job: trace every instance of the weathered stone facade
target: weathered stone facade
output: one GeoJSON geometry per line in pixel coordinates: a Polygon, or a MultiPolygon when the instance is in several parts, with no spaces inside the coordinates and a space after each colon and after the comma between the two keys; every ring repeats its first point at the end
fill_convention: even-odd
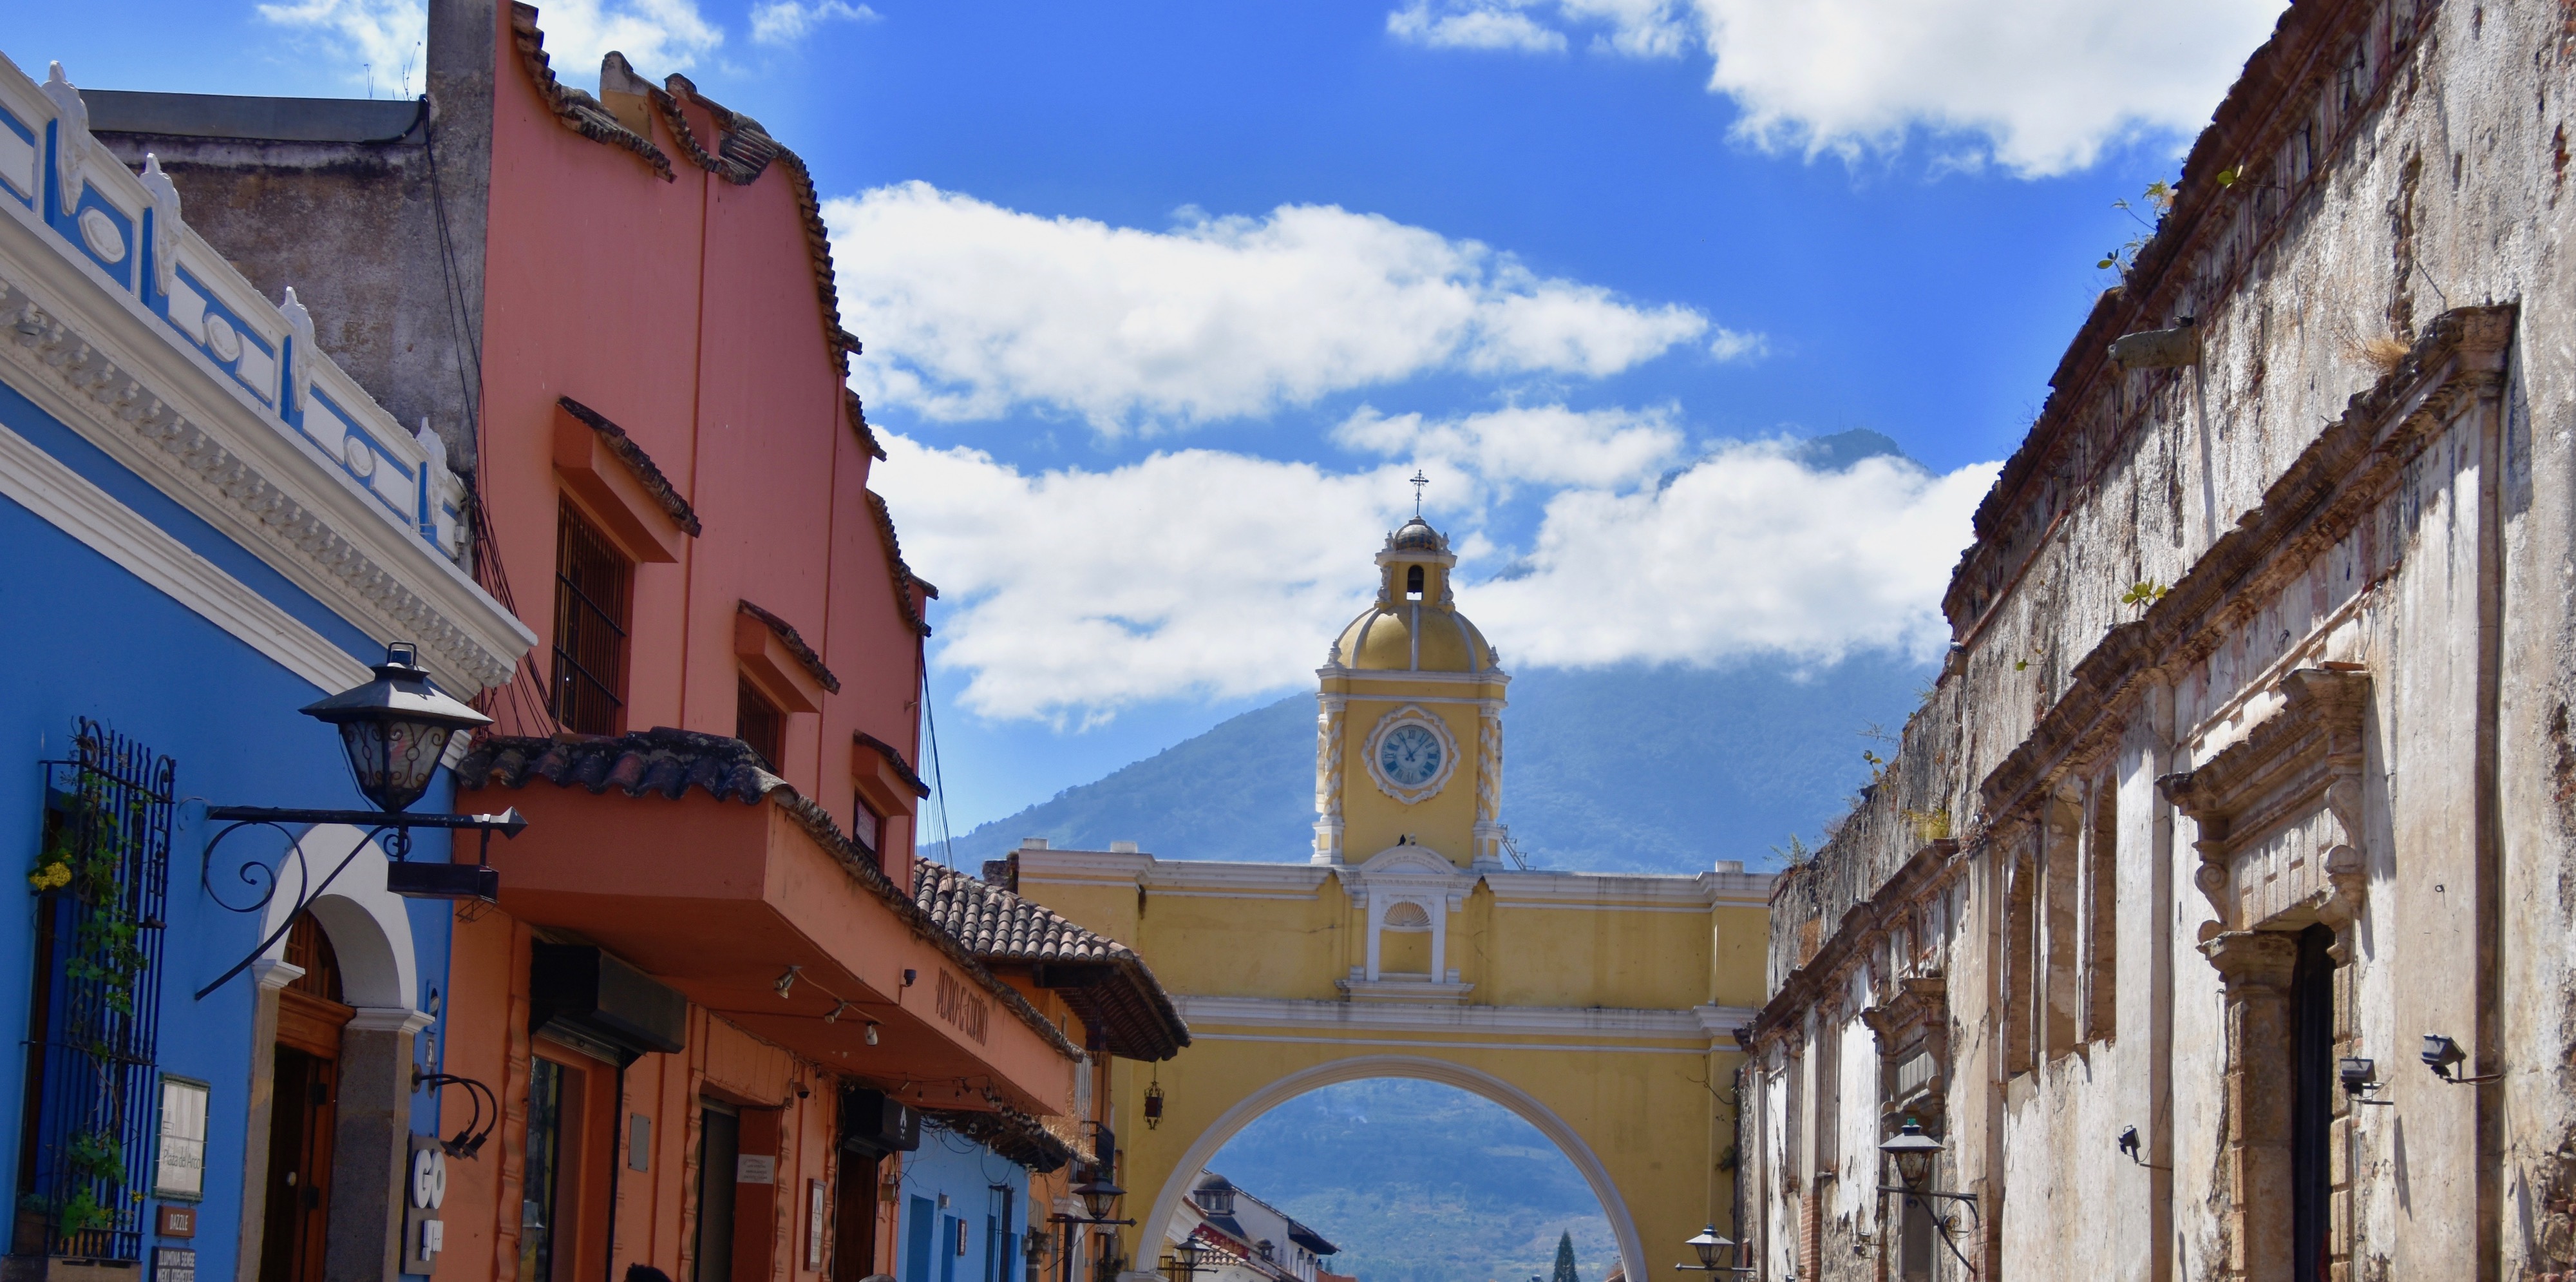
{"type": "Polygon", "coordinates": [[[2576,273],[2569,267],[2568,92],[2576,86],[2576,9],[2488,0],[2299,0],[2191,152],[2173,209],[2071,343],[2048,403],[1984,504],[1945,603],[1957,644],[1894,759],[1814,860],[1780,879],[1773,901],[1769,1003],[1747,1038],[1741,1224],[1766,1278],[2191,1279],[2556,1279],[2576,1269],[2569,1200],[2576,1195],[2576,949],[2576,755],[2566,711],[2576,692],[2576,273]],[[1975,1196],[1910,1211],[1877,1147],[1911,1115],[1946,1146],[1925,1188],[1975,1196]],[[2438,1075],[2420,1056],[2428,1032],[2454,1038],[2463,1057],[2438,1075]]]}

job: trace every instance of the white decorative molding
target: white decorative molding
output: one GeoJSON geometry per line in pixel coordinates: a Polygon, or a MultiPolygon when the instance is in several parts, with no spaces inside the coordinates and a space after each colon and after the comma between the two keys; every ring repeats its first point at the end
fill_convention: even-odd
{"type": "MultiPolygon", "coordinates": [[[[1498,668],[1475,672],[1397,669],[1363,669],[1329,664],[1316,670],[1319,679],[1375,684],[1380,683],[1406,684],[1427,683],[1465,685],[1508,684],[1510,675],[1498,668]]],[[[1380,697],[1349,690],[1347,696],[1358,698],[1380,697]]],[[[1463,700],[1477,702],[1485,700],[1463,700]]]]}
{"type": "Polygon", "coordinates": [[[1493,1042],[1390,1037],[1336,1036],[1319,1033],[1299,1034],[1253,1034],[1199,1033],[1193,1030],[1194,1041],[1264,1043],[1309,1046],[1427,1049],[1445,1051],[1475,1050],[1544,1053],[1705,1056],[1720,1048],[1640,1045],[1621,1043],[1493,1042]]]}
{"type": "Polygon", "coordinates": [[[258,990],[264,993],[281,990],[306,974],[305,968],[274,958],[260,958],[252,962],[249,971],[258,990]]]}
{"type": "Polygon", "coordinates": [[[45,141],[62,197],[58,211],[41,199],[0,201],[0,374],[44,410],[182,503],[333,610],[380,639],[414,641],[441,682],[465,694],[505,681],[535,635],[482,592],[433,542],[461,499],[461,485],[431,466],[422,441],[401,428],[282,311],[176,218],[175,189],[149,164],[150,182],[124,169],[87,132],[78,92],[59,73],[41,89],[0,58],[0,113],[45,141]],[[79,225],[104,217],[125,253],[111,259],[79,225]],[[370,447],[371,476],[355,475],[342,448],[352,434],[370,447]]]}
{"type": "Polygon", "coordinates": [[[5,496],[133,574],[147,584],[328,694],[368,681],[369,667],[276,605],[15,432],[0,425],[0,496],[5,496]]]}
{"type": "Polygon", "coordinates": [[[1682,1009],[1593,1008],[1472,1005],[1383,1005],[1321,1000],[1173,995],[1173,1001],[1196,1037],[1218,1028],[1350,1029],[1377,1033],[1454,1034],[1572,1038],[1595,1042],[1607,1040],[1688,1041],[1731,1040],[1735,1028],[1748,1026],[1757,1013],[1751,1009],[1710,1005],[1682,1009]]]}
{"type": "Polygon", "coordinates": [[[1436,796],[1457,771],[1460,753],[1456,738],[1443,719],[1411,701],[1383,715],[1372,728],[1361,753],[1369,775],[1384,794],[1409,806],[1436,796]],[[1441,757],[1432,775],[1415,784],[1406,784],[1386,774],[1380,759],[1385,743],[1392,735],[1409,727],[1419,727],[1434,739],[1441,757]]]}
{"type": "Polygon", "coordinates": [[[347,1028],[363,1031],[374,1031],[413,1034],[435,1023],[435,1016],[406,1007],[356,1007],[347,1028]]]}

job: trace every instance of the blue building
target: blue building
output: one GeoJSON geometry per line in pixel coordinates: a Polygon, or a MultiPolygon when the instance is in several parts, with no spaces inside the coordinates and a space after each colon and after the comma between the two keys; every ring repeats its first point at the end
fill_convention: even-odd
{"type": "Polygon", "coordinates": [[[1063,1166],[1067,1150],[1033,1127],[985,1120],[974,1115],[937,1112],[924,1118],[918,1149],[904,1156],[900,1174],[900,1246],[898,1282],[1016,1282],[1023,1269],[1030,1161],[1049,1171],[1063,1166]]]}
{"type": "MultiPolygon", "coordinates": [[[[154,164],[132,173],[89,135],[85,105],[59,68],[41,85],[0,57],[0,603],[0,837],[19,853],[0,891],[0,1026],[25,1039],[24,1062],[0,1077],[0,1149],[12,1162],[8,1277],[297,1282],[423,1272],[436,1230],[438,1091],[415,1089],[413,1069],[437,1070],[451,905],[389,893],[385,845],[339,825],[241,830],[214,847],[209,805],[361,809],[338,737],[297,709],[363,682],[390,642],[409,642],[442,688],[461,699],[508,680],[534,638],[461,569],[463,491],[433,425],[400,426],[316,346],[314,321],[294,299],[267,300],[185,225],[176,189],[154,164]]],[[[446,809],[444,776],[415,810],[446,809]]],[[[423,834],[424,854],[444,862],[446,837],[423,834]]]]}

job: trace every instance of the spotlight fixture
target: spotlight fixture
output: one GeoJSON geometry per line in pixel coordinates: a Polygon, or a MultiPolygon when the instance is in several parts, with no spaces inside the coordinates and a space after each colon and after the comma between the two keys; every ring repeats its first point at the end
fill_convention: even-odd
{"type": "Polygon", "coordinates": [[[871,1022],[866,1027],[864,1037],[865,1043],[870,1046],[876,1046],[879,1042],[878,1024],[871,1022]]]}
{"type": "Polygon", "coordinates": [[[775,982],[774,990],[781,999],[786,999],[802,970],[801,965],[790,965],[775,982]]]}
{"type": "Polygon", "coordinates": [[[2423,1046],[2420,1056],[2422,1062],[2442,1080],[2452,1084],[2477,1084],[2501,1080],[2502,1072],[2473,1076],[2454,1075],[2454,1066],[2462,1063],[2468,1058],[2453,1038],[2437,1033],[2426,1033],[2423,1039],[2423,1046]]]}
{"type": "Polygon", "coordinates": [[[843,1012],[852,1008],[846,1000],[835,998],[835,1008],[823,1017],[823,1022],[828,1024],[837,1022],[843,1012]]]}
{"type": "Polygon", "coordinates": [[[2134,1125],[2124,1128],[2117,1138],[2117,1145],[2122,1152],[2134,1162],[2143,1165],[2143,1159],[2141,1155],[2141,1141],[2134,1125]]]}
{"type": "Polygon", "coordinates": [[[2376,1080],[2375,1061],[2367,1058],[2345,1057],[2338,1060],[2338,1079],[2352,1103],[2392,1107],[2394,1101],[2372,1097],[2370,1093],[2382,1085],[2376,1080]]]}

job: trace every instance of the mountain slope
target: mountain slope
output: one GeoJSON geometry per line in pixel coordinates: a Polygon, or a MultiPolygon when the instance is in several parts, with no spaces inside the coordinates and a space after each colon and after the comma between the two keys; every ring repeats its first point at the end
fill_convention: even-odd
{"type": "MultiPolygon", "coordinates": [[[[1539,866],[1581,870],[1696,871],[1715,859],[1742,859],[1758,867],[1792,831],[1811,835],[1846,808],[1848,795],[1866,778],[1861,732],[1873,723],[1893,730],[1914,707],[1931,669],[1895,656],[1865,653],[1824,668],[1800,669],[1785,661],[1750,661],[1715,669],[1631,666],[1594,670],[1536,670],[1514,676],[1507,713],[1503,816],[1523,853],[1539,866]]],[[[957,838],[954,855],[963,867],[1000,856],[1026,836],[1043,836],[1058,846],[1098,849],[1123,839],[1165,858],[1294,862],[1305,858],[1312,842],[1315,702],[1299,694],[1231,719],[1190,740],[957,838]]]]}

